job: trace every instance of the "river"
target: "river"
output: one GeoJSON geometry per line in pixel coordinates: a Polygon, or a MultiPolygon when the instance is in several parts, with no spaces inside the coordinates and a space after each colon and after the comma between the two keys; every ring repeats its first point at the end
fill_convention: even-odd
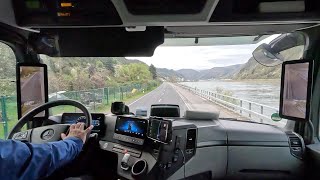
{"type": "Polygon", "coordinates": [[[276,80],[271,80],[213,80],[209,81],[189,82],[184,82],[181,84],[187,85],[191,87],[196,87],[200,89],[213,91],[214,93],[216,90],[216,88],[222,88],[225,90],[231,91],[234,97],[255,102],[258,103],[270,106],[275,108],[279,108],[280,88],[280,80],[276,80]]]}
{"type": "MultiPolygon", "coordinates": [[[[273,109],[279,109],[280,91],[280,80],[272,80],[216,80],[193,82],[182,82],[182,84],[195,88],[195,87],[204,90],[208,90],[216,93],[216,88],[222,88],[227,91],[231,92],[232,96],[244,100],[246,100],[264,105],[272,107],[272,109],[268,108],[264,108],[263,113],[265,116],[270,117],[274,113],[278,111],[273,109]]],[[[260,106],[252,106],[252,110],[256,112],[260,112],[260,106]]],[[[243,104],[243,107],[249,109],[249,104],[243,104]]],[[[277,125],[278,124],[270,121],[268,123],[277,125]]],[[[285,123],[285,121],[282,121],[282,127],[285,123]]],[[[249,116],[245,112],[244,115],[249,116]]],[[[253,117],[253,119],[259,120],[257,119],[253,117]]]]}

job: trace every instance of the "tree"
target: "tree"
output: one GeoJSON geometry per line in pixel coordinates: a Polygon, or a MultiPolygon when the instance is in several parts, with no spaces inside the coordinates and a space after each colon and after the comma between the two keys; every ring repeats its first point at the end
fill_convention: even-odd
{"type": "Polygon", "coordinates": [[[114,63],[113,59],[108,59],[105,64],[106,64],[106,66],[107,70],[108,70],[114,75],[115,74],[115,70],[114,66],[115,62],[114,63]]]}
{"type": "Polygon", "coordinates": [[[148,69],[148,66],[142,63],[132,63],[130,64],[122,65],[117,68],[116,75],[117,81],[122,83],[133,82],[145,82],[152,79],[152,75],[148,69]]]}
{"type": "Polygon", "coordinates": [[[154,65],[152,63],[149,68],[150,73],[151,72],[153,79],[157,79],[157,71],[154,65]]]}

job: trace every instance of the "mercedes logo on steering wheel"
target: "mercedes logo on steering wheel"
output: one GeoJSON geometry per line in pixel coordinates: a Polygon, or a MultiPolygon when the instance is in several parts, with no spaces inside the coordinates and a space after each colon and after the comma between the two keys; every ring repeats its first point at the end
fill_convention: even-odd
{"type": "Polygon", "coordinates": [[[44,140],[48,140],[52,138],[54,134],[54,130],[53,129],[50,129],[46,130],[42,133],[41,138],[44,140]]]}

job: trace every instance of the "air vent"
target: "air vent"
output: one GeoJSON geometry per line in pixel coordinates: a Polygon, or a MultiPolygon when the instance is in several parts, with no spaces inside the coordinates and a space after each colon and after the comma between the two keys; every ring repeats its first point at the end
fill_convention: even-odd
{"type": "Polygon", "coordinates": [[[301,140],[297,137],[289,137],[290,141],[290,146],[293,147],[301,147],[302,145],[301,140]]]}
{"type": "Polygon", "coordinates": [[[290,151],[292,155],[300,159],[304,158],[303,157],[304,147],[304,143],[302,138],[298,135],[292,132],[288,132],[287,134],[289,139],[290,151]]]}
{"type": "Polygon", "coordinates": [[[186,147],[186,153],[189,154],[193,154],[195,153],[196,145],[196,133],[197,133],[196,129],[188,129],[187,132],[186,147]]]}

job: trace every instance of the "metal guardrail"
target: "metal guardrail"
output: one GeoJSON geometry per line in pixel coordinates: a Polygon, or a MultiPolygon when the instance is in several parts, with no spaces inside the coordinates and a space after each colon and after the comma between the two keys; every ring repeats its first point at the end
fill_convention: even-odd
{"type": "Polygon", "coordinates": [[[271,119],[271,114],[278,112],[278,109],[273,107],[246,100],[214,92],[197,88],[195,88],[181,84],[177,84],[181,87],[203,98],[221,106],[240,115],[248,118],[251,120],[263,123],[268,123],[273,122],[271,119]]]}

